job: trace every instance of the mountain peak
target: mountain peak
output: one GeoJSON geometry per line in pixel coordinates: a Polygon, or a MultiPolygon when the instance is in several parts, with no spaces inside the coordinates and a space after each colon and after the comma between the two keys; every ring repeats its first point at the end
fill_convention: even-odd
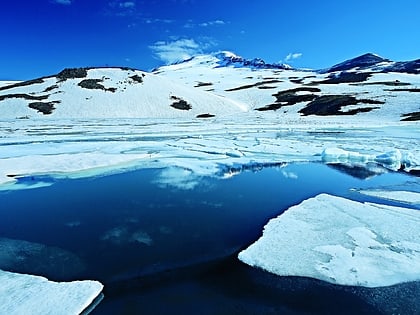
{"type": "Polygon", "coordinates": [[[373,53],[367,53],[357,57],[347,60],[341,63],[335,65],[330,68],[322,72],[346,71],[348,70],[357,68],[358,69],[364,69],[378,64],[384,62],[390,62],[390,60],[373,53]]]}
{"type": "Polygon", "coordinates": [[[291,69],[292,67],[286,64],[270,63],[266,63],[262,58],[247,59],[235,54],[235,53],[228,51],[220,51],[215,53],[198,55],[183,61],[175,63],[165,67],[169,67],[173,69],[188,68],[193,67],[199,65],[214,68],[228,67],[239,68],[264,69],[291,69]]]}
{"type": "Polygon", "coordinates": [[[241,68],[243,67],[247,68],[268,69],[288,69],[292,68],[288,65],[284,64],[272,63],[274,64],[266,63],[262,58],[246,59],[233,53],[229,51],[223,51],[214,54],[215,58],[219,59],[218,66],[221,67],[225,67],[232,66],[237,68],[241,68]]]}

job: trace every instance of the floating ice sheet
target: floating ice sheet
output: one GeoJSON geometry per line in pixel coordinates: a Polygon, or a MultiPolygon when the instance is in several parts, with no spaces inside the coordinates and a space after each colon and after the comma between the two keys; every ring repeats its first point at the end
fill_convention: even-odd
{"type": "Polygon", "coordinates": [[[103,286],[100,282],[87,280],[85,281],[61,282],[56,282],[50,281],[44,277],[13,273],[0,270],[0,314],[17,315],[23,314],[44,315],[74,315],[79,314],[89,307],[102,292],[103,286]]]}
{"type": "Polygon", "coordinates": [[[404,154],[399,150],[397,149],[375,155],[369,154],[365,154],[358,152],[350,151],[334,147],[324,149],[321,155],[324,162],[348,162],[361,163],[374,162],[393,170],[398,170],[403,168],[408,170],[412,168],[415,169],[419,166],[419,157],[408,152],[404,154]]]}
{"type": "Polygon", "coordinates": [[[296,276],[311,277],[336,284],[372,287],[387,286],[404,282],[420,280],[420,211],[377,204],[361,203],[325,194],[321,194],[289,209],[277,218],[271,220],[265,227],[261,238],[239,254],[239,259],[248,264],[281,276],[296,276]]]}
{"type": "Polygon", "coordinates": [[[420,204],[420,193],[416,192],[395,190],[378,190],[374,189],[376,190],[359,190],[359,193],[366,195],[389,200],[398,201],[403,203],[412,204],[420,204]]]}

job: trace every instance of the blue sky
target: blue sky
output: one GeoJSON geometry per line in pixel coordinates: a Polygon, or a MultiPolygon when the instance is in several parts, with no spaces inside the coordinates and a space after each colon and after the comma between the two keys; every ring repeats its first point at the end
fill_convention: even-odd
{"type": "Polygon", "coordinates": [[[268,62],[286,62],[295,67],[323,68],[367,52],[373,52],[393,60],[410,60],[420,58],[419,22],[420,0],[385,1],[381,0],[354,0],[350,1],[330,0],[261,0],[257,1],[201,0],[41,0],[25,1],[3,0],[0,5],[0,80],[15,79],[28,79],[57,73],[66,67],[101,66],[126,66],[147,70],[178,59],[196,54],[222,50],[229,50],[247,58],[259,57],[268,62]]]}

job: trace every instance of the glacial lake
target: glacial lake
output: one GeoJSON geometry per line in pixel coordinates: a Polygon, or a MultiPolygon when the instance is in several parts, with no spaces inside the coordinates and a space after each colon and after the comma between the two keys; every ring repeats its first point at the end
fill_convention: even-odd
{"type": "Polygon", "coordinates": [[[378,289],[372,289],[336,286],[312,279],[293,277],[278,277],[242,264],[237,258],[237,253],[258,239],[265,224],[291,206],[323,192],[359,201],[376,202],[419,209],[420,207],[382,200],[360,194],[357,189],[387,189],[420,191],[420,178],[401,173],[389,172],[375,174],[362,168],[314,163],[295,163],[265,167],[225,170],[237,174],[228,178],[197,177],[178,169],[147,169],[82,179],[59,179],[46,176],[34,176],[18,179],[22,185],[34,186],[30,189],[0,191],[0,269],[45,276],[52,280],[95,279],[105,284],[105,298],[91,314],[383,314],[389,312],[409,314],[420,291],[419,282],[378,289]]]}

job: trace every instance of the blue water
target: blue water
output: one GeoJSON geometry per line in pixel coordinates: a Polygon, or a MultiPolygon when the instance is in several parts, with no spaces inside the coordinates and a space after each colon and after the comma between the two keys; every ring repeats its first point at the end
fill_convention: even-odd
{"type": "MultiPolygon", "coordinates": [[[[61,180],[45,177],[29,177],[20,180],[29,184],[40,181],[53,183],[51,186],[32,189],[0,192],[0,248],[14,248],[18,260],[0,256],[0,269],[43,275],[53,280],[96,279],[105,283],[105,299],[92,314],[325,314],[329,313],[362,314],[383,313],[383,309],[366,300],[363,295],[372,296],[372,290],[344,288],[309,279],[276,277],[244,265],[236,259],[238,251],[248,246],[260,236],[264,225],[289,207],[320,193],[327,193],[356,200],[379,202],[376,198],[364,196],[350,189],[392,187],[420,192],[419,178],[399,173],[387,173],[376,176],[362,169],[313,164],[295,164],[245,171],[228,179],[201,178],[186,189],[159,182],[163,169],[142,170],[86,179],[61,180]]],[[[413,287],[402,286],[394,289],[419,293],[417,283],[413,287]]],[[[406,312],[411,302],[400,297],[400,307],[406,312]]],[[[387,294],[380,290],[376,292],[382,297],[387,294]]],[[[396,206],[400,203],[379,201],[396,206]]]]}

